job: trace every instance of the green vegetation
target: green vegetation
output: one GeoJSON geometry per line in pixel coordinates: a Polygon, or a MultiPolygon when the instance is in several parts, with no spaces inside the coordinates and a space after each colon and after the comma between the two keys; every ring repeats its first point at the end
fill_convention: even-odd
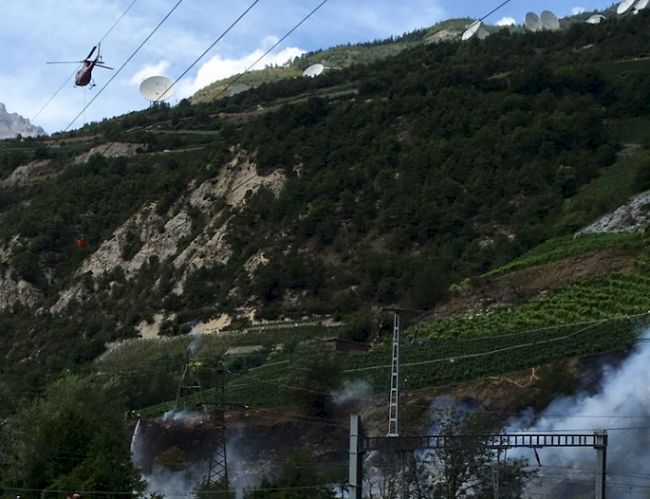
{"type": "MultiPolygon", "coordinates": [[[[352,379],[366,379],[376,391],[389,386],[390,343],[384,316],[362,312],[387,304],[429,310],[447,298],[451,283],[463,283],[467,290],[508,273],[608,248],[637,260],[627,273],[600,274],[527,300],[523,293],[506,309],[497,304],[469,315],[421,323],[407,330],[403,358],[406,389],[417,390],[596,353],[628,348],[648,321],[650,306],[650,255],[647,236],[635,233],[570,237],[577,230],[649,188],[650,65],[617,60],[642,56],[650,42],[648,12],[593,26],[578,23],[561,32],[519,33],[501,29],[483,42],[425,44],[427,30],[364,45],[308,54],[286,67],[246,76],[257,81],[249,92],[216,101],[163,106],[90,125],[74,133],[45,140],[10,141],[0,144],[0,174],[6,179],[17,167],[37,159],[50,160],[39,181],[0,189],[0,241],[3,245],[3,276],[29,282],[39,295],[33,304],[16,303],[0,312],[0,383],[2,430],[0,479],[6,496],[15,488],[61,489],[79,481],[97,490],[133,490],[132,470],[124,463],[125,446],[113,430],[128,409],[152,416],[172,405],[194,326],[225,314],[238,316],[231,332],[205,338],[195,354],[205,369],[227,369],[226,396],[230,402],[256,408],[296,404],[320,416],[329,415],[331,394],[352,379]],[[127,263],[95,274],[79,272],[82,263],[129,220],[115,254],[127,263]],[[159,255],[141,251],[176,218],[186,220],[179,243],[159,255]],[[234,203],[224,189],[250,162],[257,170],[235,188],[254,180],[267,184],[234,203]],[[373,343],[368,352],[348,355],[326,355],[335,336],[373,343]],[[110,159],[97,154],[84,163],[74,161],[78,154],[127,142],[137,153],[110,159]],[[299,327],[277,326],[254,330],[243,316],[253,308],[257,318],[305,320],[299,327]],[[294,77],[306,65],[323,59],[342,67],[314,79],[294,77]],[[139,327],[161,319],[162,341],[136,341],[139,327]],[[50,451],[58,446],[67,451],[77,445],[85,453],[79,466],[50,451]],[[326,315],[347,319],[349,327],[307,325],[326,315]],[[145,208],[153,213],[151,227],[134,227],[134,215],[145,208]],[[81,234],[89,242],[86,249],[74,244],[81,234]],[[107,352],[107,343],[127,341],[107,352]]],[[[250,497],[281,497],[263,490],[250,497]]],[[[557,386],[570,383],[558,376],[557,386]]]]}
{"type": "Polygon", "coordinates": [[[643,246],[643,236],[637,232],[587,234],[579,236],[568,236],[552,239],[543,243],[505,265],[486,273],[484,277],[494,277],[531,267],[565,259],[571,257],[586,254],[598,250],[614,248],[638,253],[643,246]]]}

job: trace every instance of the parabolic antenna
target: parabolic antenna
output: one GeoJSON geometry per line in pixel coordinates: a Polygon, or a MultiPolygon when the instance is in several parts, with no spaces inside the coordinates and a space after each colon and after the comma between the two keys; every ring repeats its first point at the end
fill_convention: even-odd
{"type": "Polygon", "coordinates": [[[481,25],[481,21],[475,21],[469,25],[463,33],[462,36],[462,41],[466,41],[476,36],[482,26],[481,25]]]}
{"type": "Polygon", "coordinates": [[[550,11],[546,10],[541,13],[541,20],[543,29],[548,30],[553,30],[551,31],[559,30],[560,26],[559,21],[556,15],[550,11]]]}
{"type": "Polygon", "coordinates": [[[478,31],[477,36],[480,40],[483,40],[489,36],[490,36],[491,33],[486,29],[482,26],[481,26],[478,31]]]}
{"type": "Polygon", "coordinates": [[[586,20],[587,23],[592,24],[598,24],[602,21],[606,19],[605,16],[598,14],[594,14],[596,15],[592,15],[590,18],[586,20]]]}
{"type": "Polygon", "coordinates": [[[230,95],[231,97],[238,94],[248,91],[250,88],[250,86],[243,84],[237,84],[232,87],[230,91],[230,95]]]}
{"type": "Polygon", "coordinates": [[[151,102],[157,102],[164,93],[164,97],[160,100],[165,100],[170,98],[173,92],[173,90],[167,91],[172,85],[173,82],[170,79],[163,76],[154,76],[146,79],[140,84],[139,90],[142,97],[151,102]]]}
{"type": "Polygon", "coordinates": [[[620,15],[624,14],[629,11],[633,4],[634,4],[635,0],[624,0],[618,5],[617,10],[617,14],[620,15]]]}
{"type": "Polygon", "coordinates": [[[642,10],[647,9],[649,2],[650,4],[650,0],[639,0],[634,6],[634,12],[635,14],[642,10]]]}
{"type": "Polygon", "coordinates": [[[303,73],[303,77],[307,77],[314,78],[322,74],[325,68],[322,64],[316,64],[309,66],[303,73]]]}
{"type": "Polygon", "coordinates": [[[524,23],[526,28],[530,31],[534,32],[539,31],[543,29],[542,22],[538,15],[532,12],[528,12],[525,16],[524,23]]]}

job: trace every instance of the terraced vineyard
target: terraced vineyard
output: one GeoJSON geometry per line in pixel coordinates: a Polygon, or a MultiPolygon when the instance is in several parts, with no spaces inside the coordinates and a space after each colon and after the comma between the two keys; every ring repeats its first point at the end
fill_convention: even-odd
{"type": "Polygon", "coordinates": [[[561,260],[573,256],[583,255],[596,250],[602,250],[612,248],[618,248],[626,250],[638,250],[643,246],[642,234],[635,232],[592,234],[577,237],[569,236],[550,240],[542,244],[509,263],[486,274],[485,277],[495,277],[526,268],[561,260]]]}

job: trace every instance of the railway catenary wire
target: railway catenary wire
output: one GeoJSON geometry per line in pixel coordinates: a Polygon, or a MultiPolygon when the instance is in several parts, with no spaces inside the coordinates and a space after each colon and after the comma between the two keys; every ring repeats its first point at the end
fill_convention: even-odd
{"type": "MultiPolygon", "coordinates": [[[[29,120],[33,123],[38,117],[49,105],[53,100],[68,83],[76,73],[78,68],[72,72],[44,105],[36,114],[36,115],[29,120]]],[[[122,20],[138,0],[133,0],[131,4],[127,8],[111,27],[98,42],[97,45],[101,44],[122,20]]]]}
{"type": "MultiPolygon", "coordinates": [[[[587,326],[580,330],[564,336],[535,342],[529,342],[512,345],[506,348],[513,349],[550,342],[554,342],[564,340],[586,331],[593,327],[606,323],[640,317],[649,316],[650,312],[623,316],[593,321],[582,321],[554,326],[552,328],[579,326],[587,326]]],[[[151,369],[110,369],[95,372],[99,375],[119,375],[146,376],[162,372],[160,367],[167,368],[167,372],[178,367],[177,363],[172,362],[164,365],[159,365],[151,369]]],[[[535,328],[531,329],[503,334],[464,339],[441,339],[430,342],[440,346],[466,341],[474,343],[518,335],[523,336],[527,334],[545,330],[548,328],[535,328]]],[[[452,360],[458,360],[501,353],[504,349],[499,349],[458,356],[449,356],[420,362],[428,363],[437,363],[452,360]]],[[[250,378],[264,382],[270,381],[249,375],[250,371],[271,367],[271,364],[263,364],[244,373],[229,373],[242,377],[250,378]]],[[[360,368],[344,370],[344,372],[354,372],[369,370],[390,368],[390,365],[382,364],[360,368]]],[[[650,341],[650,338],[637,338],[629,344],[650,341]]],[[[320,345],[314,345],[311,349],[308,348],[302,351],[322,351],[320,345]]],[[[273,365],[288,364],[290,360],[284,360],[272,363],[273,365]]],[[[420,365],[419,362],[400,364],[404,366],[411,365],[420,365]]]]}

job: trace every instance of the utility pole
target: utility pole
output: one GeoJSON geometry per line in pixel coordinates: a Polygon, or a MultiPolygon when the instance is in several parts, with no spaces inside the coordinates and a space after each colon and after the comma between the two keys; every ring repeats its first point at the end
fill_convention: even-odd
{"type": "Polygon", "coordinates": [[[388,431],[387,436],[391,437],[395,437],[399,436],[399,401],[400,389],[399,366],[400,342],[400,335],[401,319],[399,311],[394,310],[392,349],[391,376],[391,381],[389,401],[389,410],[388,431]]]}
{"type": "Polygon", "coordinates": [[[608,441],[608,435],[606,431],[598,431],[594,433],[595,442],[594,445],[597,455],[596,464],[597,468],[596,475],[596,482],[595,499],[606,499],[606,453],[608,441]]]}
{"type": "Polygon", "coordinates": [[[225,405],[224,400],[224,386],[225,368],[215,368],[205,369],[200,361],[194,359],[190,349],[188,349],[177,393],[176,410],[183,410],[202,411],[209,422],[212,430],[211,439],[211,448],[208,460],[208,468],[205,480],[212,490],[219,488],[228,489],[228,483],[226,445],[225,405]],[[201,369],[211,371],[213,376],[212,383],[213,396],[209,399],[205,399],[205,392],[201,380],[201,369]]]}
{"type": "MultiPolygon", "coordinates": [[[[399,404],[400,394],[400,377],[399,373],[400,359],[400,355],[401,313],[411,312],[412,313],[420,313],[421,311],[412,310],[397,308],[384,308],[385,311],[393,312],[393,331],[392,348],[391,371],[391,382],[389,400],[389,412],[387,437],[399,437],[399,420],[400,408],[399,404]]],[[[400,480],[401,498],[406,499],[407,493],[405,479],[405,452],[401,452],[401,463],[400,480]]]]}
{"type": "Polygon", "coordinates": [[[388,428],[387,437],[395,437],[399,436],[399,417],[400,409],[399,405],[400,391],[400,372],[399,368],[400,362],[400,345],[401,323],[401,313],[408,313],[418,314],[423,311],[398,308],[384,308],[383,310],[393,313],[393,330],[392,349],[391,372],[391,382],[389,400],[389,409],[388,428]]]}

